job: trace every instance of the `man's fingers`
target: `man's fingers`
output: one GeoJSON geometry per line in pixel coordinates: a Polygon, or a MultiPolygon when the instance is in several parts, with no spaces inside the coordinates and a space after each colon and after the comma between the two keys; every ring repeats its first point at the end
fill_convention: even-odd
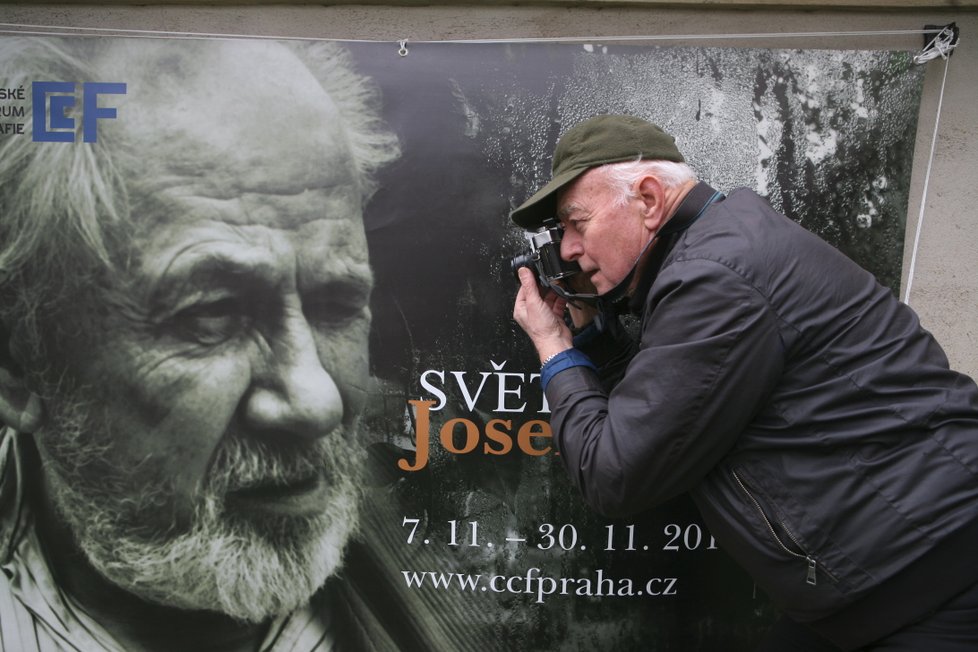
{"type": "Polygon", "coordinates": [[[520,292],[524,301],[533,302],[542,302],[543,300],[534,274],[530,269],[523,267],[518,270],[518,273],[521,287],[520,292]]]}
{"type": "Polygon", "coordinates": [[[525,289],[536,286],[536,278],[532,271],[526,267],[521,267],[517,271],[521,286],[525,289]]]}

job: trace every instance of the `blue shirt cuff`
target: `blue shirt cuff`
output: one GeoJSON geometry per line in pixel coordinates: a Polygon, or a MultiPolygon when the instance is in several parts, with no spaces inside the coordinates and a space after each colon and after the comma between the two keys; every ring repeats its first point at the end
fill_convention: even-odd
{"type": "Polygon", "coordinates": [[[542,388],[545,392],[547,385],[554,376],[561,371],[577,366],[586,366],[596,371],[596,367],[589,357],[581,351],[575,348],[571,348],[559,353],[548,361],[542,368],[540,374],[542,388]]]}

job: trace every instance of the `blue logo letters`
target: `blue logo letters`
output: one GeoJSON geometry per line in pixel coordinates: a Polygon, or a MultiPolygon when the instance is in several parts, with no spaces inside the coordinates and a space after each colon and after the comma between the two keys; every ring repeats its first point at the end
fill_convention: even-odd
{"type": "MultiPolygon", "coordinates": [[[[34,81],[32,85],[33,115],[33,142],[75,142],[75,118],[68,115],[68,111],[76,106],[75,82],[44,82],[34,81]]],[[[97,141],[97,119],[113,119],[117,116],[115,108],[98,106],[99,95],[110,94],[126,94],[126,83],[114,83],[86,82],[82,86],[82,129],[84,142],[93,143],[97,141]]]]}
{"type": "Polygon", "coordinates": [[[74,90],[74,83],[68,82],[40,82],[34,81],[32,85],[33,119],[33,141],[50,142],[74,142],[74,120],[66,115],[66,111],[75,105],[74,90]],[[52,129],[66,130],[68,131],[47,131],[45,121],[48,105],[50,101],[50,125],[52,129]]]}

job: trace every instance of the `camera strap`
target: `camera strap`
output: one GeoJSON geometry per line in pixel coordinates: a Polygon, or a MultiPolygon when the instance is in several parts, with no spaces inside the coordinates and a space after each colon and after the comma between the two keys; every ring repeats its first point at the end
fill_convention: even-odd
{"type": "Polygon", "coordinates": [[[674,215],[657,233],[655,239],[665,238],[686,230],[700,217],[709,205],[724,198],[724,194],[716,190],[705,182],[700,181],[689,191],[677,209],[674,215]]]}
{"type": "Polygon", "coordinates": [[[672,249],[679,236],[701,217],[708,207],[726,196],[701,180],[687,194],[671,218],[658,231],[639,256],[628,275],[613,289],[599,298],[599,306],[603,311],[610,308],[614,312],[622,313],[627,309],[640,312],[649,289],[664,261],[666,256],[672,249]]]}

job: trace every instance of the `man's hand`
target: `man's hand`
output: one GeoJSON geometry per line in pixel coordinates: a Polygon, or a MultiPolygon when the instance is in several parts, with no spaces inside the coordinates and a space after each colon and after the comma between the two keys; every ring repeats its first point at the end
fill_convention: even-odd
{"type": "Polygon", "coordinates": [[[551,291],[543,298],[532,270],[524,267],[519,269],[518,273],[521,286],[515,301],[513,316],[515,320],[531,339],[542,362],[556,353],[572,348],[572,333],[563,320],[564,311],[567,306],[566,301],[551,291]]]}

